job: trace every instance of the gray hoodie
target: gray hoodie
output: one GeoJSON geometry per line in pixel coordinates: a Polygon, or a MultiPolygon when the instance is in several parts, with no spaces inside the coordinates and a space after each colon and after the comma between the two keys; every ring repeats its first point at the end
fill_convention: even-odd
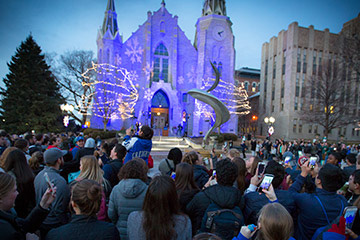
{"type": "Polygon", "coordinates": [[[148,187],[142,180],[138,179],[124,179],[119,182],[113,189],[110,196],[110,200],[108,210],[108,215],[111,220],[116,226],[120,233],[121,240],[128,239],[127,234],[127,220],[130,213],[134,211],[138,211],[142,209],[142,207],[146,192],[148,187]]]}

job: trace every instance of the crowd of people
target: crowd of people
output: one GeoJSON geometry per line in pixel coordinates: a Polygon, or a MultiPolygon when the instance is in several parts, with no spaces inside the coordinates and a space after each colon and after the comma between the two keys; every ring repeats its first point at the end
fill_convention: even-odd
{"type": "Polygon", "coordinates": [[[178,148],[171,149],[166,158],[160,161],[157,174],[151,178],[148,171],[152,166],[151,154],[153,130],[144,124],[137,133],[127,128],[125,139],[106,141],[94,136],[80,134],[26,134],[22,136],[10,135],[0,130],[0,239],[148,239],[154,240],[177,239],[259,239],[263,240],[314,239],[360,239],[360,157],[359,146],[347,146],[341,142],[330,146],[326,142],[286,141],[276,140],[273,144],[268,138],[264,141],[251,140],[250,145],[251,156],[245,159],[247,148],[244,140],[240,151],[232,144],[219,151],[212,150],[210,159],[206,159],[196,151],[182,151],[178,148]]]}

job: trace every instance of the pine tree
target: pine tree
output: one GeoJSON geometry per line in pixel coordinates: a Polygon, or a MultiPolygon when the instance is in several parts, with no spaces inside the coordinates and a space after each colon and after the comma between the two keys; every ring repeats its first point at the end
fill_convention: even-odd
{"type": "Polygon", "coordinates": [[[6,131],[13,133],[23,133],[34,129],[39,132],[58,131],[61,126],[58,121],[61,116],[60,104],[64,101],[59,92],[59,87],[46,63],[40,47],[30,34],[25,41],[21,43],[15,54],[8,65],[10,71],[3,80],[6,88],[1,88],[0,94],[2,95],[1,106],[1,117],[6,131]]]}

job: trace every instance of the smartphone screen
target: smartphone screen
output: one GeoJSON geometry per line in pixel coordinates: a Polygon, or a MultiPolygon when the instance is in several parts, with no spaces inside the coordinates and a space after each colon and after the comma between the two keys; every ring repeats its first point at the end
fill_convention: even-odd
{"type": "Polygon", "coordinates": [[[310,157],[309,161],[309,165],[311,168],[315,168],[316,163],[317,161],[317,157],[310,157]]]}
{"type": "Polygon", "coordinates": [[[290,162],[291,158],[290,156],[287,156],[284,161],[285,164],[288,164],[290,162]]]}
{"type": "Polygon", "coordinates": [[[216,170],[213,170],[212,177],[215,177],[216,175],[216,170]]]}
{"type": "Polygon", "coordinates": [[[171,175],[171,178],[175,180],[176,174],[174,171],[171,175]]]}
{"type": "Polygon", "coordinates": [[[346,220],[346,227],[349,229],[351,229],[358,210],[357,207],[351,206],[353,207],[348,207],[344,210],[345,214],[344,212],[344,217],[346,220]]]}
{"type": "Polygon", "coordinates": [[[298,151],[298,153],[299,157],[305,156],[304,155],[302,151],[298,151]]]}
{"type": "Polygon", "coordinates": [[[258,163],[258,175],[260,178],[263,173],[264,173],[266,164],[262,162],[258,163]]]}
{"type": "Polygon", "coordinates": [[[49,177],[47,173],[45,171],[44,176],[44,177],[48,185],[51,189],[54,193],[53,184],[51,182],[49,177]]]}
{"type": "Polygon", "coordinates": [[[260,186],[261,189],[265,189],[267,190],[269,188],[272,181],[274,177],[272,174],[265,174],[264,178],[260,186]]]}

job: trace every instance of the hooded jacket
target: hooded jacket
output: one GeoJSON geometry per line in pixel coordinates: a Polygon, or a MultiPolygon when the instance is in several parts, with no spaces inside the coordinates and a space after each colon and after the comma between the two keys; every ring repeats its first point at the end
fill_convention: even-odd
{"type": "Polygon", "coordinates": [[[112,192],[110,196],[110,199],[108,211],[108,215],[111,220],[116,226],[119,231],[122,240],[127,239],[127,220],[130,213],[134,211],[138,211],[142,209],[142,207],[146,192],[148,187],[142,180],[138,179],[124,179],[114,187],[112,192]]]}
{"type": "Polygon", "coordinates": [[[148,160],[152,147],[152,140],[146,139],[144,139],[138,136],[131,137],[127,135],[124,138],[124,142],[121,144],[127,149],[127,153],[124,162],[124,164],[132,159],[136,157],[141,158],[148,164],[148,160]]]}
{"type": "Polygon", "coordinates": [[[232,209],[236,206],[239,206],[242,210],[244,206],[244,201],[239,190],[232,186],[225,186],[218,184],[215,185],[211,186],[202,191],[195,195],[191,202],[186,206],[186,211],[194,213],[195,218],[193,224],[195,229],[199,229],[201,225],[201,222],[206,210],[211,202],[216,204],[223,209],[232,209]]]}

